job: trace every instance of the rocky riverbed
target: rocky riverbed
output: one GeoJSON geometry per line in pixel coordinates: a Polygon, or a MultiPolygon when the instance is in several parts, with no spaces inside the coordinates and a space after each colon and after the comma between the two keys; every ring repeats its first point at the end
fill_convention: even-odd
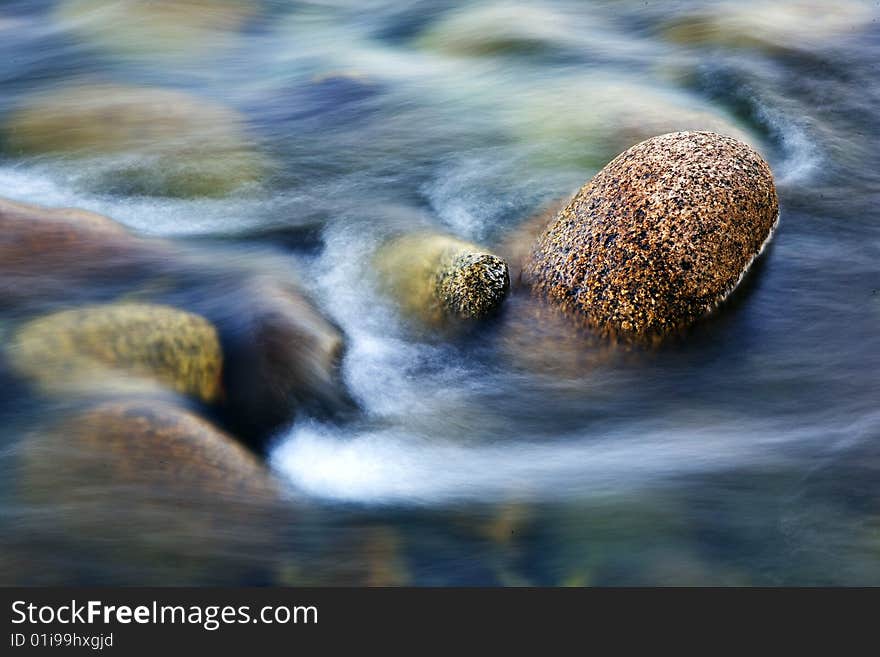
{"type": "Polygon", "coordinates": [[[13,0],[0,7],[0,466],[0,584],[494,584],[880,584],[880,417],[877,413],[880,305],[878,11],[875,3],[750,2],[376,2],[13,0]]]}

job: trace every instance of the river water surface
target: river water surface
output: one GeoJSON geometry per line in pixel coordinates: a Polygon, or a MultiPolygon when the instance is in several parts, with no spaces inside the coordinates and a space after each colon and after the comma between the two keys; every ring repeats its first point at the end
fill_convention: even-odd
{"type": "MultiPolygon", "coordinates": [[[[275,437],[267,460],[290,489],[291,507],[268,519],[235,515],[208,526],[169,506],[148,519],[115,505],[113,490],[92,490],[89,523],[63,522],[78,509],[18,495],[16,453],[32,426],[60,409],[12,382],[0,389],[0,526],[3,583],[552,585],[571,584],[880,584],[880,101],[880,2],[713,2],[448,2],[392,1],[258,2],[234,27],[220,21],[186,41],[139,44],[123,22],[98,30],[52,1],[9,1],[0,4],[0,118],[32,94],[79,79],[167,87],[215,100],[242,113],[253,138],[275,163],[271,179],[222,198],[185,199],[114,187],[95,166],[5,152],[0,161],[0,196],[26,202],[97,210],[143,233],[220,246],[230,255],[283,257],[297,269],[305,288],[348,337],[342,373],[360,412],[343,422],[302,415],[275,437]],[[773,241],[732,301],[684,339],[647,354],[597,348],[602,357],[574,356],[566,335],[543,336],[522,320],[524,301],[515,295],[496,319],[464,335],[437,335],[418,330],[380,293],[371,258],[382,238],[404,227],[431,227],[499,249],[522,221],[572,193],[619,151],[649,136],[678,129],[726,130],[752,142],[768,160],[776,178],[782,217],[773,241]]],[[[212,3],[186,2],[201,12],[220,12],[212,3]]],[[[0,329],[20,318],[3,308],[0,329]]]]}

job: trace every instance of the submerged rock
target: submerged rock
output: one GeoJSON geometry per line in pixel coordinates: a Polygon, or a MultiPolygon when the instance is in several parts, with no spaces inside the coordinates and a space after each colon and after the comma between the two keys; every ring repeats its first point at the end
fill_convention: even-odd
{"type": "Polygon", "coordinates": [[[247,134],[242,117],[226,107],[175,90],[107,84],[77,84],[32,96],[9,116],[4,131],[7,150],[16,155],[50,155],[88,161],[87,170],[97,176],[92,185],[119,192],[180,197],[225,196],[241,187],[258,183],[269,168],[269,162],[255,149],[253,139],[247,134]]]}
{"type": "Polygon", "coordinates": [[[340,368],[346,341],[338,327],[325,317],[294,283],[269,276],[256,276],[239,285],[230,298],[231,308],[224,304],[214,312],[206,308],[206,313],[219,327],[225,355],[224,376],[225,399],[222,405],[226,412],[228,423],[239,436],[260,447],[277,430],[292,421],[296,414],[305,411],[323,415],[331,415],[352,409],[353,405],[341,377],[340,368]]]}
{"type": "Polygon", "coordinates": [[[40,317],[20,327],[6,347],[6,355],[17,371],[46,391],[108,395],[169,389],[211,403],[237,435],[260,447],[271,434],[303,411],[330,415],[354,408],[339,372],[345,341],[343,334],[298,288],[294,271],[264,257],[194,248],[184,249],[167,240],[148,239],[129,232],[105,216],[79,210],[59,210],[0,200],[0,302],[40,317]],[[85,306],[56,313],[59,302],[69,308],[77,302],[85,306]],[[220,394],[221,361],[224,395],[220,394]]]}
{"type": "Polygon", "coordinates": [[[720,2],[675,13],[675,17],[661,24],[661,32],[672,41],[684,44],[733,48],[757,48],[770,51],[785,50],[805,50],[833,43],[835,39],[847,38],[856,30],[866,27],[878,16],[870,3],[857,0],[844,0],[832,3],[819,2],[815,0],[790,0],[786,2],[720,2]]]}
{"type": "Polygon", "coordinates": [[[733,289],[768,240],[778,217],[778,203],[772,174],[766,162],[750,147],[729,137],[711,133],[679,132],[648,139],[618,156],[584,186],[541,237],[523,271],[524,280],[566,312],[583,319],[600,333],[640,339],[661,337],[691,324],[713,310],[733,289]]]}
{"type": "MultiPolygon", "coordinates": [[[[39,510],[42,526],[34,529],[35,534],[49,537],[56,552],[70,545],[87,547],[90,553],[116,565],[113,572],[125,582],[205,582],[266,577],[259,572],[273,568],[273,564],[259,562],[277,551],[278,531],[287,501],[278,482],[254,455],[228,435],[185,409],[158,401],[118,401],[83,409],[24,436],[13,452],[17,460],[15,491],[22,502],[39,510]]],[[[68,583],[82,567],[74,562],[64,576],[68,583]]]]}
{"type": "Polygon", "coordinates": [[[164,263],[174,260],[178,255],[168,242],[138,237],[110,218],[85,210],[48,208],[0,199],[0,303],[9,307],[27,305],[39,308],[62,300],[69,304],[72,300],[90,298],[96,284],[117,290],[131,282],[145,277],[160,275],[164,263]]]}
{"type": "Polygon", "coordinates": [[[164,58],[175,56],[208,54],[228,45],[234,33],[258,12],[260,1],[234,0],[60,0],[52,15],[59,25],[69,29],[84,41],[116,54],[164,58]]]}
{"type": "Polygon", "coordinates": [[[27,471],[32,474],[39,468],[65,471],[55,476],[102,485],[143,483],[169,490],[220,498],[276,499],[280,489],[262,463],[247,449],[202,418],[166,402],[151,400],[110,402],[99,405],[60,424],[58,428],[27,439],[22,449],[27,457],[35,457],[46,448],[48,459],[27,459],[27,471]],[[87,468],[94,476],[85,478],[72,473],[87,468]],[[53,449],[47,449],[51,441],[53,449]]]}
{"type": "Polygon", "coordinates": [[[66,310],[29,321],[17,330],[6,345],[6,352],[13,369],[45,391],[90,394],[112,394],[159,391],[164,388],[208,402],[219,399],[222,356],[217,332],[209,322],[201,317],[171,307],[149,304],[117,303],[66,310]]]}
{"type": "Polygon", "coordinates": [[[679,131],[709,131],[724,134],[745,142],[760,150],[761,144],[755,136],[716,109],[689,95],[627,80],[583,77],[569,80],[563,85],[545,89],[537,88],[527,90],[518,97],[518,103],[506,112],[506,119],[512,131],[520,137],[533,152],[532,160],[546,165],[572,167],[591,170],[599,169],[617,154],[633,145],[656,135],[679,131]]]}
{"type": "Polygon", "coordinates": [[[483,319],[498,309],[508,292],[510,283],[507,265],[503,260],[479,246],[450,236],[432,233],[418,233],[393,239],[381,247],[375,256],[375,264],[385,286],[406,313],[419,318],[429,325],[441,325],[452,319],[465,320],[483,319]]]}
{"type": "Polygon", "coordinates": [[[514,3],[500,2],[486,5],[453,10],[428,27],[417,39],[417,44],[427,49],[458,55],[472,56],[500,54],[530,54],[559,48],[563,45],[571,45],[575,38],[564,15],[539,7],[529,7],[514,3]]]}

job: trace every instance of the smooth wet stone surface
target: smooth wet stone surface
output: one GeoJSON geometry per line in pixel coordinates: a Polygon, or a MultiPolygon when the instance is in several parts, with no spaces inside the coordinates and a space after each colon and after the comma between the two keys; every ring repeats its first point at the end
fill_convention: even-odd
{"type": "Polygon", "coordinates": [[[204,318],[171,307],[147,304],[119,303],[84,307],[62,311],[29,321],[18,329],[5,347],[6,355],[15,371],[46,392],[115,395],[135,392],[156,393],[164,388],[208,402],[216,401],[220,395],[222,356],[217,330],[204,318]]]}
{"type": "Polygon", "coordinates": [[[507,294],[510,285],[508,269],[505,262],[484,248],[451,236],[432,233],[419,233],[395,238],[381,247],[375,257],[376,267],[385,286],[406,314],[417,317],[429,325],[440,325],[451,319],[468,320],[485,318],[497,310],[507,294]]]}
{"type": "Polygon", "coordinates": [[[709,314],[732,290],[767,241],[778,217],[778,203],[772,173],[764,160],[750,147],[731,138],[713,133],[682,133],[666,134],[641,143],[618,156],[585,185],[540,238],[522,274],[538,295],[547,297],[566,312],[582,320],[601,333],[628,338],[649,339],[671,334],[709,314]]]}
{"type": "Polygon", "coordinates": [[[87,186],[109,191],[173,197],[223,197],[245,187],[258,185],[271,168],[270,162],[259,153],[254,137],[246,130],[243,117],[221,104],[179,91],[155,87],[141,87],[104,83],[74,83],[28,97],[7,119],[3,131],[6,151],[17,156],[53,156],[63,162],[72,158],[88,164],[94,171],[85,181],[87,186]]]}

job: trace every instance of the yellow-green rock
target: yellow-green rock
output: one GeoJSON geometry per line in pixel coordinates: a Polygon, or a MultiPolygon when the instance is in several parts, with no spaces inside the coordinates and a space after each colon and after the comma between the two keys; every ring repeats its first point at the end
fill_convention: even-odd
{"type": "Polygon", "coordinates": [[[168,89],[107,84],[75,84],[31,96],[8,117],[4,132],[7,151],[16,156],[50,155],[66,159],[88,160],[90,168],[97,172],[95,184],[101,187],[132,193],[180,197],[225,196],[243,187],[258,184],[271,165],[257,150],[253,139],[245,129],[242,117],[229,108],[185,93],[168,89]]]}
{"type": "Polygon", "coordinates": [[[83,41],[115,54],[161,58],[205,55],[227,47],[235,42],[238,30],[259,11],[260,0],[59,0],[53,12],[53,17],[59,26],[69,30],[83,41]]]}
{"type": "Polygon", "coordinates": [[[485,318],[497,310],[509,291],[509,272],[506,264],[502,259],[479,246],[450,236],[433,233],[417,233],[396,238],[383,245],[375,255],[375,264],[384,286],[406,314],[419,318],[429,325],[440,325],[451,319],[470,320],[485,318]]]}
{"type": "Polygon", "coordinates": [[[167,389],[211,403],[219,397],[222,354],[216,330],[208,321],[199,316],[166,306],[130,303],[116,303],[65,310],[29,321],[17,330],[6,346],[7,356],[15,371],[45,392],[91,395],[113,395],[138,392],[156,392],[167,389]]]}

